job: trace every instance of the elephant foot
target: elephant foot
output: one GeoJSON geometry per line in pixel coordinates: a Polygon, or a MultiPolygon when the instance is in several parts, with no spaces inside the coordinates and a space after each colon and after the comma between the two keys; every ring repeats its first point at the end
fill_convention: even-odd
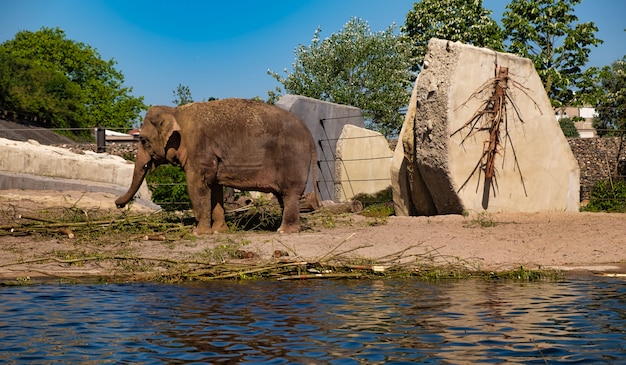
{"type": "Polygon", "coordinates": [[[220,233],[227,232],[229,229],[225,222],[221,223],[214,223],[212,227],[212,231],[215,235],[215,233],[220,233]]]}
{"type": "Polygon", "coordinates": [[[299,225],[284,225],[286,226],[281,225],[279,229],[276,231],[279,233],[297,233],[301,230],[300,229],[299,225]]]}
{"type": "Polygon", "coordinates": [[[197,236],[202,235],[207,235],[221,233],[226,232],[228,231],[228,227],[225,223],[219,224],[214,224],[211,226],[207,224],[198,223],[197,227],[194,229],[193,234],[197,236]]]}
{"type": "Polygon", "coordinates": [[[198,236],[216,234],[223,233],[227,231],[228,230],[198,230],[197,228],[193,230],[193,235],[198,236]]]}
{"type": "Polygon", "coordinates": [[[215,233],[210,229],[202,228],[199,226],[193,230],[193,233],[195,236],[208,235],[215,233]]]}

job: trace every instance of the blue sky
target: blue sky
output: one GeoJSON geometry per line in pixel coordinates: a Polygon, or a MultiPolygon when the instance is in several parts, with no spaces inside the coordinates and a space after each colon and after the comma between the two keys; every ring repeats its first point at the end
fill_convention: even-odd
{"type": "MultiPolygon", "coordinates": [[[[401,26],[414,1],[389,0],[290,0],[256,1],[246,0],[230,1],[94,0],[0,0],[0,11],[3,15],[0,25],[0,42],[12,39],[19,30],[35,31],[43,27],[59,27],[65,31],[67,38],[90,45],[106,60],[113,58],[117,63],[116,68],[124,74],[126,86],[132,87],[134,96],[144,96],[147,105],[171,105],[174,91],[178,84],[189,86],[194,99],[237,97],[249,98],[257,96],[267,99],[267,91],[280,85],[267,72],[268,68],[281,73],[284,68],[290,68],[294,60],[294,49],[300,44],[309,45],[316,29],[321,26],[323,38],[337,32],[353,15],[367,21],[374,32],[384,30],[394,23],[401,26]]],[[[601,46],[592,49],[589,65],[602,66],[610,64],[626,54],[626,0],[584,0],[576,9],[580,21],[594,21],[599,28],[598,37],[605,41],[601,46]]],[[[499,21],[508,0],[483,0],[483,6],[493,11],[492,17],[499,21]]]]}

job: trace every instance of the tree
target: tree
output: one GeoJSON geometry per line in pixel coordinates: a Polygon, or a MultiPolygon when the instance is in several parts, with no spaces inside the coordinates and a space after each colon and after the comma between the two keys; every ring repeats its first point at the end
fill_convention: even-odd
{"type": "Polygon", "coordinates": [[[587,62],[591,46],[596,46],[603,42],[594,36],[598,29],[593,22],[578,23],[578,17],[573,14],[574,8],[582,0],[512,0],[507,6],[502,20],[502,24],[509,43],[509,51],[532,60],[544,84],[545,90],[555,106],[581,105],[586,94],[577,90],[577,85],[585,80],[593,79],[594,69],[583,71],[583,67],[587,62]]]}
{"type": "Polygon", "coordinates": [[[175,105],[179,106],[187,104],[193,102],[192,94],[191,93],[190,88],[179,83],[177,87],[173,92],[174,98],[172,101],[175,105]]]}
{"type": "MultiPolygon", "coordinates": [[[[292,72],[284,71],[287,75],[284,77],[271,70],[267,72],[285,87],[286,92],[360,108],[371,127],[387,135],[398,132],[403,119],[398,110],[407,104],[410,94],[410,84],[411,46],[405,43],[403,37],[394,33],[396,26],[392,25],[384,31],[373,33],[367,22],[357,18],[351,18],[340,31],[323,40],[320,38],[321,28],[315,30],[311,46],[299,45],[295,50],[295,59],[292,72]]],[[[276,93],[269,91],[270,101],[276,98],[276,93]]],[[[283,92],[277,87],[277,93],[283,92]]]]}
{"type": "Polygon", "coordinates": [[[599,102],[596,108],[598,116],[594,121],[594,126],[598,131],[598,135],[615,134],[610,130],[626,130],[626,54],[621,60],[617,60],[610,66],[606,66],[601,70],[599,80],[599,89],[606,91],[603,99],[599,102]]]}
{"type": "Polygon", "coordinates": [[[414,56],[415,61],[414,70],[418,70],[423,61],[428,43],[431,38],[438,38],[453,41],[459,41],[481,47],[486,47],[498,51],[503,49],[503,36],[500,28],[496,22],[490,17],[491,11],[482,7],[482,0],[423,0],[414,3],[413,8],[406,16],[406,22],[402,30],[415,47],[414,56]]]}
{"type": "Polygon", "coordinates": [[[85,44],[67,39],[63,30],[43,27],[37,32],[19,31],[13,39],[0,44],[0,74],[0,89],[4,92],[0,96],[0,103],[15,112],[38,116],[59,124],[85,128],[100,126],[112,128],[130,128],[138,118],[141,111],[146,108],[142,97],[131,96],[132,88],[123,87],[124,78],[121,72],[115,69],[116,62],[112,59],[108,61],[102,60],[97,51],[85,44]],[[65,120],[60,123],[54,121],[60,117],[65,120]]]}
{"type": "Polygon", "coordinates": [[[37,118],[43,124],[58,128],[65,128],[78,127],[74,123],[82,106],[77,101],[80,97],[80,88],[74,84],[64,75],[57,71],[50,70],[26,61],[16,59],[0,48],[0,104],[4,109],[37,118]]]}
{"type": "Polygon", "coordinates": [[[577,129],[573,120],[569,118],[560,118],[559,123],[560,127],[564,134],[566,138],[576,138],[580,137],[580,135],[577,129]]]}

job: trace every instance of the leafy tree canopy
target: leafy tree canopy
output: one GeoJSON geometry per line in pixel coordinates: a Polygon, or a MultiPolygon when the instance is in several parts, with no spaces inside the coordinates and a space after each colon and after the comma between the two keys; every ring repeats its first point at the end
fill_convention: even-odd
{"type": "MultiPolygon", "coordinates": [[[[395,24],[382,32],[373,33],[368,23],[358,18],[351,18],[340,31],[322,40],[320,27],[315,31],[311,45],[299,45],[295,50],[295,60],[292,73],[285,69],[286,77],[272,71],[267,72],[285,87],[286,92],[341,104],[354,106],[360,108],[373,128],[387,135],[398,132],[403,120],[398,110],[407,104],[410,95],[411,63],[411,46],[405,42],[404,37],[395,33],[395,24]]],[[[270,101],[278,96],[270,90],[270,101]]]]}
{"type": "Polygon", "coordinates": [[[80,87],[72,82],[63,74],[57,71],[51,70],[24,60],[16,59],[0,47],[0,106],[10,111],[31,115],[39,118],[52,120],[50,127],[79,127],[76,123],[81,106],[78,101],[81,93],[80,87]]]}
{"type": "Polygon", "coordinates": [[[503,35],[499,26],[491,17],[491,11],[482,7],[482,0],[423,0],[415,3],[406,16],[406,23],[401,29],[415,46],[414,55],[415,59],[414,70],[418,69],[423,61],[428,43],[431,38],[437,38],[462,42],[499,51],[503,50],[503,35]]]}
{"type": "Polygon", "coordinates": [[[598,29],[593,22],[579,23],[578,17],[574,15],[574,6],[579,4],[582,0],[512,0],[506,7],[502,22],[510,52],[515,53],[532,60],[544,84],[545,90],[555,106],[574,105],[580,105],[585,102],[586,90],[576,90],[580,86],[589,86],[589,80],[593,80],[597,71],[594,67],[583,72],[583,67],[587,62],[591,47],[603,42],[594,36],[598,29]]]}
{"type": "Polygon", "coordinates": [[[13,39],[0,44],[0,103],[2,107],[11,111],[39,117],[47,121],[51,127],[63,127],[86,128],[98,126],[113,128],[130,128],[139,116],[140,112],[146,108],[142,97],[131,96],[132,88],[123,87],[124,78],[121,72],[115,69],[116,62],[112,60],[106,61],[102,59],[96,50],[85,44],[67,39],[63,30],[44,27],[37,32],[19,31],[13,39]]]}
{"type": "Polygon", "coordinates": [[[610,135],[615,134],[615,130],[626,130],[626,55],[620,60],[615,61],[612,65],[603,67],[600,73],[599,80],[599,89],[606,91],[604,96],[597,105],[596,109],[598,116],[594,121],[594,126],[598,131],[598,135],[610,135]]]}
{"type": "MultiPolygon", "coordinates": [[[[311,46],[300,45],[295,51],[296,59],[293,65],[293,71],[284,77],[272,71],[268,73],[278,80],[288,92],[360,107],[373,122],[373,127],[389,135],[398,130],[401,117],[395,113],[398,106],[407,102],[411,71],[417,71],[424,57],[428,41],[433,37],[442,38],[513,53],[531,59],[544,84],[545,89],[555,107],[594,105],[603,97],[604,91],[598,87],[599,69],[594,67],[584,69],[592,46],[603,43],[595,35],[598,29],[593,22],[580,23],[574,13],[574,7],[582,0],[510,0],[502,19],[502,28],[490,17],[491,11],[484,9],[481,0],[421,0],[408,12],[401,36],[394,35],[392,26],[387,31],[372,34],[367,23],[359,19],[351,19],[341,31],[324,40],[320,38],[320,29],[316,30],[311,46]]],[[[270,91],[270,102],[278,96],[270,91]]]]}
{"type": "Polygon", "coordinates": [[[186,105],[184,104],[192,103],[193,101],[192,95],[189,87],[181,84],[179,84],[175,90],[173,92],[174,99],[171,101],[177,106],[186,105]]]}

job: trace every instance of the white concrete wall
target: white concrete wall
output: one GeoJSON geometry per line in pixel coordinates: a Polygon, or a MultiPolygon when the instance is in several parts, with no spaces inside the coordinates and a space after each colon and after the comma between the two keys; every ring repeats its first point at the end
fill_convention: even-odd
{"type": "Polygon", "coordinates": [[[337,142],[336,155],[336,178],[335,201],[348,201],[358,194],[374,194],[391,186],[391,171],[392,152],[385,137],[381,133],[350,125],[345,125],[337,142]]]}
{"type": "MultiPolygon", "coordinates": [[[[63,148],[43,145],[35,141],[23,142],[0,138],[0,189],[6,189],[15,188],[19,189],[50,190],[102,191],[123,194],[131,184],[134,164],[119,157],[103,153],[86,152],[80,155],[63,148]]],[[[136,196],[150,202],[150,193],[144,182],[136,196]]]]}

